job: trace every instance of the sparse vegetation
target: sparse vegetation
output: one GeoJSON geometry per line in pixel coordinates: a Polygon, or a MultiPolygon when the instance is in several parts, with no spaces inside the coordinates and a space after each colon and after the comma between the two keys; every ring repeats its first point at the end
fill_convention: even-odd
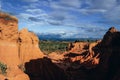
{"type": "MultiPolygon", "coordinates": [[[[47,40],[49,41],[45,40],[44,41],[40,41],[39,46],[43,53],[44,52],[46,54],[48,54],[52,52],[63,53],[65,51],[66,51],[67,48],[69,43],[71,42],[69,41],[51,41],[47,40]]],[[[76,40],[73,42],[87,42],[92,43],[90,42],[94,42],[97,40],[87,39],[82,39],[84,40],[80,39],[82,40],[76,40]]]]}
{"type": "Polygon", "coordinates": [[[65,51],[66,51],[66,47],[68,46],[68,42],[63,42],[65,41],[61,42],[63,41],[40,41],[40,45],[39,46],[42,51],[46,54],[48,54],[52,52],[56,52],[61,53],[65,51]]]}
{"type": "Polygon", "coordinates": [[[6,74],[7,66],[6,64],[0,62],[0,74],[1,74],[5,75],[6,74]]]}

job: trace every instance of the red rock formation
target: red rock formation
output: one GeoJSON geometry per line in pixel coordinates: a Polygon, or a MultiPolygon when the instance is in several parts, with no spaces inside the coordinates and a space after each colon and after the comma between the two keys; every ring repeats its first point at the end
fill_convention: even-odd
{"type": "Polygon", "coordinates": [[[67,54],[64,55],[69,57],[66,58],[69,58],[71,62],[77,62],[75,61],[79,62],[79,64],[86,67],[87,68],[94,68],[95,66],[95,65],[99,64],[99,53],[94,52],[98,50],[97,49],[95,46],[99,43],[101,42],[95,42],[91,43],[85,42],[75,42],[77,43],[73,43],[73,46],[70,51],[69,50],[67,54]]]}
{"type": "Polygon", "coordinates": [[[80,54],[80,53],[84,52],[85,48],[89,47],[88,46],[88,42],[74,42],[76,43],[72,43],[72,46],[69,52],[76,53],[80,54]]]}
{"type": "Polygon", "coordinates": [[[28,62],[32,59],[42,58],[44,55],[39,48],[39,43],[38,45],[39,41],[39,40],[37,36],[32,32],[28,32],[28,30],[26,29],[22,29],[19,33],[19,55],[20,59],[24,65],[25,62],[28,62]]]}
{"type": "Polygon", "coordinates": [[[0,62],[1,62],[7,65],[6,75],[2,74],[0,74],[0,80],[29,80],[29,78],[30,77],[31,80],[62,80],[66,80],[65,78],[65,74],[62,69],[61,69],[55,65],[55,64],[51,62],[51,60],[47,58],[43,58],[44,56],[44,55],[39,48],[39,40],[37,36],[32,32],[28,32],[28,30],[26,29],[24,29],[19,32],[18,31],[18,22],[17,18],[16,18],[5,13],[0,13],[0,62]],[[24,64],[25,66],[27,75],[19,68],[23,68],[24,64]],[[29,77],[27,76],[29,75],[29,77]]]}
{"type": "Polygon", "coordinates": [[[120,68],[120,61],[119,63],[120,59],[120,32],[118,31],[113,27],[111,27],[108,31],[108,33],[107,31],[103,38],[102,42],[100,43],[99,47],[101,51],[101,57],[100,55],[101,59],[100,62],[102,62],[98,65],[100,66],[99,68],[102,72],[107,73],[102,76],[105,76],[104,80],[120,80],[120,76],[116,74],[120,74],[120,70],[119,72],[120,68]]]}
{"type": "MultiPolygon", "coordinates": [[[[66,62],[63,63],[68,63],[70,64],[65,66],[69,66],[67,68],[65,67],[67,72],[71,75],[69,80],[76,80],[80,79],[87,80],[120,80],[120,74],[119,76],[120,72],[120,32],[118,31],[113,27],[111,27],[108,31],[103,38],[103,40],[95,43],[90,43],[89,46],[84,53],[80,53],[77,55],[75,55],[76,53],[70,53],[68,52],[67,54],[68,58],[72,61],[70,62],[68,61],[66,62]],[[79,74],[81,76],[85,76],[87,77],[83,77],[75,78],[77,77],[76,74],[79,74]],[[72,55],[71,57],[70,54],[72,54],[72,55]],[[73,55],[74,54],[74,57],[73,55]]],[[[74,50],[74,47],[73,48],[74,50]]]]}
{"type": "Polygon", "coordinates": [[[18,36],[18,20],[14,17],[7,14],[1,13],[0,14],[0,61],[9,65],[16,65],[20,64],[20,61],[18,57],[18,46],[17,42],[18,36]],[[12,64],[11,62],[12,60],[12,64]],[[6,53],[8,54],[5,54],[6,53]]]}
{"type": "Polygon", "coordinates": [[[16,17],[12,16],[11,16],[8,14],[0,12],[0,62],[1,62],[7,65],[7,73],[5,77],[3,74],[1,78],[0,76],[0,80],[5,80],[6,77],[9,80],[17,80],[15,79],[22,80],[29,80],[29,77],[21,71],[18,67],[19,64],[20,66],[21,62],[18,55],[19,51],[18,53],[18,42],[17,44],[18,38],[18,21],[16,17]]]}
{"type": "Polygon", "coordinates": [[[0,39],[6,41],[11,41],[16,42],[18,38],[18,19],[15,17],[5,13],[1,13],[0,11],[0,39]]]}
{"type": "Polygon", "coordinates": [[[64,54],[59,54],[55,52],[53,52],[47,55],[49,56],[46,56],[52,60],[52,62],[58,62],[59,60],[63,60],[64,58],[64,54]]]}

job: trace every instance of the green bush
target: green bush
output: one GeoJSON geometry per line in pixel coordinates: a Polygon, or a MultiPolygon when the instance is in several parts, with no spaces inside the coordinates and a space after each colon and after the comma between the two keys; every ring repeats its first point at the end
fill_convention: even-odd
{"type": "Polygon", "coordinates": [[[0,74],[4,74],[2,75],[6,74],[7,66],[6,64],[0,62],[0,74]]]}

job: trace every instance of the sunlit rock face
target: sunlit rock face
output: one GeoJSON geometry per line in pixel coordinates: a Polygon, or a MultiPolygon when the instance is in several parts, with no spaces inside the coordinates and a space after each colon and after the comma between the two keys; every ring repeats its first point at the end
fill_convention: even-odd
{"type": "Polygon", "coordinates": [[[28,62],[32,59],[43,58],[44,56],[44,55],[39,48],[39,43],[38,45],[39,41],[39,40],[37,36],[32,32],[30,32],[26,29],[22,29],[19,33],[19,41],[18,39],[19,43],[19,55],[20,59],[22,62],[23,63],[28,62]]]}
{"type": "Polygon", "coordinates": [[[24,29],[19,32],[18,31],[18,19],[15,17],[5,13],[3,13],[1,11],[0,16],[0,58],[1,56],[0,60],[1,62],[12,65],[17,65],[21,64],[22,61],[23,63],[29,61],[31,59],[42,58],[43,56],[43,54],[39,48],[39,40],[37,36],[32,32],[30,32],[26,29],[24,29]],[[11,62],[12,60],[12,64],[11,62]]]}
{"type": "Polygon", "coordinates": [[[9,15],[5,13],[0,13],[0,39],[2,40],[11,41],[15,41],[13,42],[17,41],[18,37],[18,19],[16,17],[9,15]]]}
{"type": "Polygon", "coordinates": [[[18,19],[15,17],[5,13],[1,13],[0,11],[0,61],[8,65],[16,65],[20,64],[20,62],[18,54],[18,42],[17,44],[18,38],[18,19]]]}
{"type": "Polygon", "coordinates": [[[72,43],[72,47],[71,48],[64,56],[68,58],[70,61],[70,62],[74,63],[75,62],[79,63],[80,66],[83,66],[88,69],[94,68],[95,66],[99,64],[99,57],[100,53],[98,52],[98,48],[96,46],[100,43],[100,39],[99,41],[89,43],[87,42],[76,42],[72,43]]]}
{"type": "Polygon", "coordinates": [[[1,80],[7,80],[5,79],[10,80],[29,80],[29,77],[24,73],[22,73],[24,72],[20,70],[18,66],[22,63],[21,62],[19,58],[19,49],[18,45],[19,47],[18,40],[18,19],[15,17],[5,13],[1,12],[0,13],[0,62],[6,64],[7,66],[6,75],[1,74],[0,79],[1,80]]]}

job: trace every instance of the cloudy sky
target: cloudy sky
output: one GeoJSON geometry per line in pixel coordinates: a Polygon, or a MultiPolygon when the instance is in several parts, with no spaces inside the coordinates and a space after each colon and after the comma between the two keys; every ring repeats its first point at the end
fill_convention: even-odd
{"type": "Polygon", "coordinates": [[[20,30],[25,27],[26,28],[27,28],[31,31],[42,34],[47,34],[60,35],[60,37],[65,38],[86,38],[90,37],[97,38],[101,38],[105,33],[108,29],[109,27],[114,26],[118,29],[120,30],[120,0],[0,0],[0,10],[7,12],[19,18],[19,30],[20,30]]]}

